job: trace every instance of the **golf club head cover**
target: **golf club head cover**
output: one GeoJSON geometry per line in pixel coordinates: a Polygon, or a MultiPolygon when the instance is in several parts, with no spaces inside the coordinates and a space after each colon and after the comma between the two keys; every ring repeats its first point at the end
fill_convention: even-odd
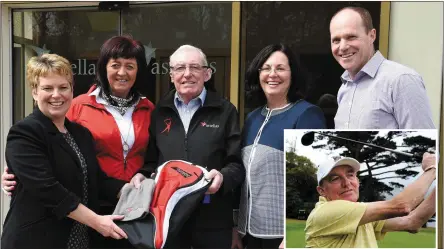
{"type": "Polygon", "coordinates": [[[116,222],[125,232],[128,236],[129,242],[138,249],[157,248],[163,248],[170,238],[176,237],[183,226],[190,216],[202,202],[206,191],[208,190],[211,181],[205,180],[206,169],[188,162],[179,160],[170,160],[158,167],[154,181],[155,185],[148,214],[138,219],[125,222],[123,221],[116,222]]]}

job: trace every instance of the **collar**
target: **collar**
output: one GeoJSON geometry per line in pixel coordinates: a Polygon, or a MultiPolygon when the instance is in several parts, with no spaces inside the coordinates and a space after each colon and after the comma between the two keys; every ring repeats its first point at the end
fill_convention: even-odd
{"type": "Polygon", "coordinates": [[[319,202],[327,202],[328,200],[324,197],[323,196],[319,196],[319,202]]]}
{"type": "MultiPolygon", "coordinates": [[[[215,92],[211,91],[206,91],[205,101],[203,103],[202,107],[221,107],[222,105],[223,98],[220,96],[215,92]]],[[[161,107],[168,107],[174,109],[176,108],[174,104],[174,97],[176,93],[176,92],[175,88],[165,95],[165,97],[160,100],[159,99],[158,106],[161,107]]]]}
{"type": "MultiPolygon", "coordinates": [[[[92,106],[99,109],[105,109],[105,105],[107,105],[106,101],[102,98],[100,96],[100,87],[94,84],[94,86],[93,84],[85,95],[82,94],[75,98],[76,102],[80,104],[84,104],[92,106]]],[[[135,108],[135,109],[142,108],[150,108],[150,101],[145,101],[146,97],[142,96],[141,97],[141,98],[135,108]]]]}
{"type": "Polygon", "coordinates": [[[99,93],[100,93],[101,88],[99,87],[98,87],[90,93],[89,92],[88,96],[95,96],[97,104],[98,103],[104,105],[108,105],[108,103],[101,97],[99,93]]]}
{"type": "MultiPolygon", "coordinates": [[[[42,113],[40,109],[36,106],[33,111],[32,115],[39,121],[43,124],[48,133],[55,134],[61,133],[60,132],[56,126],[49,117],[48,117],[42,113]]],[[[69,119],[65,117],[64,124],[67,129],[71,132],[72,123],[69,119]]]]}
{"type": "MultiPolygon", "coordinates": [[[[101,88],[98,86],[94,89],[91,87],[87,94],[89,95],[87,96],[95,96],[96,98],[96,102],[104,105],[108,105],[108,103],[101,97],[99,93],[100,93],[101,88]]],[[[140,99],[143,99],[147,97],[141,96],[140,95],[140,99]]]]}
{"type": "Polygon", "coordinates": [[[291,102],[282,107],[271,109],[269,109],[266,104],[262,109],[261,113],[263,116],[267,116],[268,112],[271,110],[271,115],[269,116],[274,116],[284,112],[288,110],[294,106],[297,103],[302,100],[298,100],[297,102],[291,102]]]}
{"type": "MultiPolygon", "coordinates": [[[[203,106],[207,93],[207,91],[205,87],[204,87],[201,93],[196,98],[192,99],[189,103],[192,101],[201,99],[200,100],[200,106],[203,106]]],[[[178,106],[182,104],[184,104],[184,102],[181,96],[176,91],[174,95],[174,102],[176,106],[178,106]]]]}
{"type": "MultiPolygon", "coordinates": [[[[363,72],[372,78],[376,76],[377,71],[378,71],[380,66],[385,59],[383,55],[379,52],[381,51],[376,51],[376,52],[372,57],[356,75],[357,76],[358,76],[354,81],[362,77],[363,72]]],[[[341,75],[341,80],[344,85],[347,81],[352,81],[349,74],[347,70],[341,75]]]]}

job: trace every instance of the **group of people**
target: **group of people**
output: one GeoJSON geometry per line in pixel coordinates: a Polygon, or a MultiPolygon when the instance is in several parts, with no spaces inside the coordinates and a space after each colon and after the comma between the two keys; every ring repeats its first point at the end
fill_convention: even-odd
{"type": "MultiPolygon", "coordinates": [[[[111,215],[124,184],[132,184],[137,187],[146,178],[152,177],[158,166],[169,160],[184,160],[206,167],[210,171],[205,177],[212,181],[204,200],[199,207],[189,218],[171,248],[283,248],[284,224],[284,129],[322,129],[326,127],[324,115],[320,108],[304,100],[305,79],[298,58],[286,44],[267,45],[254,58],[246,73],[246,88],[249,99],[257,102],[257,108],[248,115],[241,133],[236,107],[205,85],[212,73],[202,49],[189,45],[180,46],[170,57],[170,78],[175,87],[155,105],[139,93],[136,86],[146,83],[147,64],[143,44],[127,36],[115,36],[106,41],[101,48],[97,64],[96,80],[88,92],[73,99],[73,76],[70,64],[65,58],[54,54],[45,54],[31,59],[27,66],[27,76],[36,106],[32,114],[12,126],[7,137],[5,171],[2,176],[2,189],[11,197],[11,206],[5,221],[1,242],[1,248],[132,248],[125,233],[113,222],[124,217],[111,215]]],[[[375,34],[369,13],[361,8],[348,7],[335,14],[330,25],[332,54],[346,71],[341,78],[344,83],[338,93],[339,108],[335,118],[336,128],[432,128],[430,109],[421,77],[412,70],[384,58],[372,48],[375,34]],[[423,100],[412,104],[412,99],[423,100]]],[[[356,223],[362,225],[400,214],[374,214],[356,223]]],[[[320,194],[329,193],[328,188],[323,176],[318,187],[320,194]]],[[[385,229],[392,230],[398,224],[396,220],[384,224],[385,229]]],[[[364,214],[370,210],[369,205],[360,209],[364,214]]],[[[326,200],[334,200],[325,194],[326,200]]],[[[325,243],[316,245],[329,246],[325,243]]]]}

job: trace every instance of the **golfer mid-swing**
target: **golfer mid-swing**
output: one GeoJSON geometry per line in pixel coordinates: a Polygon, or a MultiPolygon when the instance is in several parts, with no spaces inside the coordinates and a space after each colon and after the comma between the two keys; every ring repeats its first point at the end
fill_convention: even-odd
{"type": "Polygon", "coordinates": [[[423,174],[412,183],[407,186],[403,191],[390,200],[365,203],[357,202],[359,197],[359,181],[356,175],[360,168],[360,163],[352,158],[343,158],[339,160],[327,162],[320,165],[317,174],[318,185],[317,190],[320,195],[319,201],[309,216],[306,224],[305,237],[307,247],[338,247],[359,248],[378,247],[376,240],[381,240],[386,232],[395,231],[408,231],[414,233],[435,214],[435,187],[429,196],[424,199],[428,189],[436,177],[436,158],[434,154],[424,153],[422,163],[423,174]]]}

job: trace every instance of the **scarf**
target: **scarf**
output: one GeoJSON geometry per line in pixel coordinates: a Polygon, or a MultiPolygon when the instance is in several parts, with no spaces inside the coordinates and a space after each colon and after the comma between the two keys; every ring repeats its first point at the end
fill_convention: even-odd
{"type": "Polygon", "coordinates": [[[140,98],[139,94],[135,92],[131,91],[130,95],[127,99],[118,97],[105,93],[105,91],[101,90],[101,96],[109,105],[113,107],[123,116],[128,109],[133,106],[137,104],[140,98]]]}

